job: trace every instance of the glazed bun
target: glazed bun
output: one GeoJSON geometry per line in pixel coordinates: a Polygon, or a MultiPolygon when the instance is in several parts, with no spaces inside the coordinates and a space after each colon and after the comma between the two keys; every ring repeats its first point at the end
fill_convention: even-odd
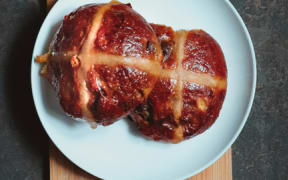
{"type": "Polygon", "coordinates": [[[46,59],[41,73],[46,77],[57,92],[59,97],[60,103],[66,113],[76,118],[83,118],[100,125],[109,125],[128,113],[140,104],[144,102],[154,86],[156,79],[161,67],[160,62],[162,58],[162,53],[160,45],[156,36],[151,26],[146,22],[144,18],[133,10],[129,4],[116,3],[112,2],[108,4],[90,4],[79,8],[65,17],[50,47],[49,53],[38,58],[39,61],[46,59]]]}

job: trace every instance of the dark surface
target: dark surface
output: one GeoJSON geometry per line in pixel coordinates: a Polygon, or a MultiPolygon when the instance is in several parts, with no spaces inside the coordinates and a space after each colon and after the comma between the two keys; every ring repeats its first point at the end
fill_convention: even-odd
{"type": "Polygon", "coordinates": [[[0,28],[1,32],[0,37],[0,180],[13,179],[42,179],[48,176],[48,139],[42,127],[35,111],[30,88],[30,71],[31,55],[35,39],[42,21],[43,17],[40,13],[40,4],[36,1],[26,0],[10,1],[0,0],[0,28]]]}
{"type": "Polygon", "coordinates": [[[253,108],[246,125],[233,147],[233,176],[237,179],[245,180],[248,179],[275,179],[284,180],[288,179],[288,58],[288,0],[232,0],[232,2],[240,13],[248,28],[256,51],[257,67],[257,88],[253,108]]]}
{"type": "MultiPolygon", "coordinates": [[[[252,111],[243,131],[233,146],[233,176],[235,180],[241,179],[245,180],[250,179],[276,179],[283,180],[288,179],[288,83],[288,0],[231,0],[245,21],[252,37],[256,51],[258,75],[257,90],[252,111]]],[[[0,179],[48,179],[48,139],[37,117],[32,100],[30,85],[30,76],[29,71],[32,51],[35,39],[44,15],[43,5],[36,0],[18,0],[8,1],[0,0],[0,126],[0,179]]]]}

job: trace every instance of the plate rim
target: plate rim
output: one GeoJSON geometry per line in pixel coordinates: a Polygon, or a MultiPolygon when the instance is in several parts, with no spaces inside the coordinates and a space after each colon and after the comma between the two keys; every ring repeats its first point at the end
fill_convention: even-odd
{"type": "MultiPolygon", "coordinates": [[[[257,64],[255,52],[253,43],[249,32],[243,20],[240,15],[236,9],[230,1],[231,0],[224,0],[228,8],[230,8],[240,24],[242,28],[246,38],[246,42],[248,42],[249,46],[249,54],[251,55],[253,76],[252,77],[252,88],[250,92],[249,101],[246,108],[245,114],[238,128],[234,133],[233,137],[229,141],[229,142],[223,149],[220,153],[197,170],[176,179],[185,179],[195,175],[201,172],[210,166],[214,163],[227,152],[227,151],[236,140],[239,136],[246,123],[252,108],[254,100],[256,90],[257,78],[257,64]]],[[[34,46],[32,53],[32,60],[30,68],[30,85],[32,93],[34,107],[35,107],[38,117],[46,134],[47,134],[50,140],[50,144],[52,142],[62,154],[74,164],[86,172],[94,176],[92,172],[84,168],[73,160],[61,150],[51,137],[39,114],[39,110],[36,104],[35,97],[36,99],[35,91],[37,90],[33,88],[33,79],[32,72],[36,47],[35,45],[40,38],[40,32],[42,29],[44,24],[51,15],[50,15],[53,10],[58,8],[58,7],[63,0],[58,0],[50,10],[50,11],[45,18],[38,32],[37,37],[35,41],[34,46]]],[[[100,178],[102,177],[96,176],[100,178]]]]}
{"type": "Polygon", "coordinates": [[[185,179],[198,174],[210,166],[214,163],[226,153],[227,151],[233,144],[239,136],[245,125],[247,121],[253,105],[256,90],[257,78],[257,64],[255,52],[253,43],[249,32],[242,18],[236,9],[230,1],[231,0],[225,0],[225,2],[230,9],[231,9],[233,13],[236,17],[238,21],[241,25],[241,27],[244,31],[247,40],[249,45],[249,49],[251,54],[253,67],[253,72],[252,87],[248,105],[246,109],[246,111],[244,117],[241,122],[240,125],[234,135],[224,149],[213,159],[206,163],[203,167],[198,169],[199,170],[194,172],[196,173],[192,173],[188,175],[182,177],[177,179],[185,179]]]}

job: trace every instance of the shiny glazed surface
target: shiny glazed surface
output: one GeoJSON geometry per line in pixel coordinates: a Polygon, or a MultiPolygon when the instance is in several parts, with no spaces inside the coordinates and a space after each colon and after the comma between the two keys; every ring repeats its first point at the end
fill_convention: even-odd
{"type": "Polygon", "coordinates": [[[95,122],[102,125],[109,125],[128,113],[144,101],[152,89],[156,79],[155,75],[160,70],[160,61],[162,57],[162,52],[156,36],[152,28],[144,19],[132,9],[130,4],[112,3],[107,4],[90,4],[79,8],[65,17],[61,26],[51,45],[47,66],[47,71],[44,75],[49,81],[57,92],[64,111],[74,117],[87,119],[91,122],[95,122]]]}
{"type": "Polygon", "coordinates": [[[107,4],[92,4],[81,7],[64,18],[63,22],[56,36],[51,44],[48,61],[44,75],[49,81],[58,93],[59,99],[64,111],[76,118],[83,118],[95,124],[108,125],[134,110],[131,116],[143,134],[155,140],[162,140],[177,143],[183,140],[201,133],[211,126],[217,118],[226,94],[226,85],[227,71],[224,56],[218,43],[208,34],[202,30],[175,31],[170,27],[164,25],[150,24],[132,9],[130,4],[111,3],[107,4]]]}
{"type": "Polygon", "coordinates": [[[169,27],[161,25],[152,25],[160,41],[164,56],[162,63],[163,70],[162,74],[167,74],[158,79],[154,88],[148,98],[147,102],[137,107],[131,117],[136,122],[139,129],[143,134],[155,140],[162,140],[177,143],[183,140],[203,132],[212,125],[218,116],[224,100],[226,92],[227,71],[224,57],[221,49],[217,42],[208,34],[202,30],[180,31],[175,32],[169,27]],[[185,41],[177,41],[182,38],[185,41]],[[196,75],[198,79],[192,78],[196,75]],[[171,69],[168,73],[164,73],[171,69]]]}

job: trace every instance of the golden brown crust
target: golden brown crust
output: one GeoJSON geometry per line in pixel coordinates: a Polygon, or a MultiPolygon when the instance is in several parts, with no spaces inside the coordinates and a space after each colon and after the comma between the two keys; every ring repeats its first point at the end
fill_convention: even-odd
{"type": "MultiPolygon", "coordinates": [[[[220,110],[226,93],[227,79],[227,72],[224,57],[220,47],[214,39],[202,30],[183,31],[171,32],[170,28],[160,25],[152,25],[160,41],[161,41],[163,36],[167,37],[167,31],[173,39],[168,38],[170,42],[172,51],[167,58],[170,62],[168,67],[165,61],[162,62],[163,69],[155,86],[148,98],[147,102],[137,107],[135,111],[130,115],[136,123],[140,131],[145,135],[155,140],[160,140],[177,143],[185,139],[196,135],[203,132],[212,125],[218,116],[220,110]]],[[[165,49],[163,49],[165,55],[165,49]]]]}
{"type": "Polygon", "coordinates": [[[212,125],[218,116],[225,97],[227,84],[227,71],[224,56],[218,43],[208,34],[201,30],[181,31],[174,32],[172,28],[163,25],[149,24],[127,4],[113,2],[108,4],[92,4],[81,7],[64,18],[63,22],[51,45],[49,53],[37,58],[37,61],[45,64],[42,69],[44,75],[57,92],[63,109],[69,114],[75,117],[84,118],[102,125],[108,125],[114,122],[120,117],[132,112],[131,116],[143,134],[155,140],[161,140],[176,143],[203,132],[212,125]]]}
{"type": "Polygon", "coordinates": [[[71,115],[75,117],[79,117],[94,121],[99,124],[106,125],[113,123],[120,117],[128,113],[145,100],[153,88],[156,78],[157,73],[161,67],[160,62],[162,56],[162,52],[156,36],[150,25],[138,14],[129,5],[113,2],[108,4],[93,4],[78,8],[78,9],[65,17],[57,35],[51,45],[51,54],[48,61],[47,70],[48,74],[47,78],[58,93],[63,109],[71,115]]]}

